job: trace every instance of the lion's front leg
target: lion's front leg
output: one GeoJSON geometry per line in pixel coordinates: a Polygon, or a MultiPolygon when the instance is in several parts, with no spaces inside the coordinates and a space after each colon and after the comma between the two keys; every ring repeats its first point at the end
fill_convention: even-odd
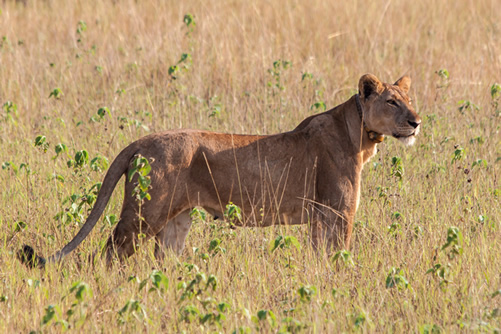
{"type": "Polygon", "coordinates": [[[321,208],[316,208],[311,216],[310,225],[310,240],[313,247],[316,251],[325,250],[327,255],[330,255],[334,252],[341,249],[348,249],[350,245],[353,218],[346,212],[340,212],[328,207],[321,208]]]}

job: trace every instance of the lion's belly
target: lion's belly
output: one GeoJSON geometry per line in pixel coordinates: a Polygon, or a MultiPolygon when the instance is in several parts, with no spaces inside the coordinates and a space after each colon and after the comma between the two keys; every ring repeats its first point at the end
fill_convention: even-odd
{"type": "Polygon", "coordinates": [[[280,210],[277,212],[269,212],[265,214],[261,214],[258,218],[254,215],[248,217],[245,221],[243,225],[248,226],[265,227],[275,225],[297,225],[305,223],[305,218],[304,220],[300,213],[301,211],[301,205],[297,208],[292,210],[280,210]]]}

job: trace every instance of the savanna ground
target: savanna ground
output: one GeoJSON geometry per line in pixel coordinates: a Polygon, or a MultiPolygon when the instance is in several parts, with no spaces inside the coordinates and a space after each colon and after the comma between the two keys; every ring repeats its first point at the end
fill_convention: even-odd
{"type": "Polygon", "coordinates": [[[29,1],[0,3],[0,164],[0,241],[0,331],[13,333],[66,331],[117,332],[378,332],[416,332],[499,331],[501,327],[501,128],[501,14],[498,1],[239,1],[29,1]],[[153,244],[149,241],[120,269],[107,270],[100,258],[91,266],[85,258],[105,242],[118,218],[123,191],[121,183],[93,234],[61,265],[30,271],[16,260],[15,253],[25,242],[48,256],[71,239],[85,220],[107,166],[124,146],[147,133],[175,128],[193,128],[236,133],[270,134],[291,129],[308,116],[343,102],[356,92],[359,77],[368,71],[391,83],[405,73],[414,78],[410,94],[424,122],[416,144],[406,148],[390,137],[379,148],[378,154],[364,167],[361,202],[357,213],[352,247],[329,259],[316,255],[308,245],[307,226],[232,230],[228,223],[216,223],[197,214],[182,257],[171,254],[160,265],[153,260],[153,244]]]}

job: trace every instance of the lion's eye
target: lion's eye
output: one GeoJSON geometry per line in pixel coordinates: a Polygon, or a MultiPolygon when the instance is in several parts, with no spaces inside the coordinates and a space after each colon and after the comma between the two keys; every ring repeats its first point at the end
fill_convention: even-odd
{"type": "Polygon", "coordinates": [[[398,106],[397,102],[395,100],[391,99],[386,101],[388,102],[387,103],[394,106],[398,106]]]}

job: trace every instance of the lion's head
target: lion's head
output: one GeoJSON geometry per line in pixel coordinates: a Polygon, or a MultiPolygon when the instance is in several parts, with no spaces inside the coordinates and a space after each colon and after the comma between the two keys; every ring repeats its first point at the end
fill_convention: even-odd
{"type": "Polygon", "coordinates": [[[359,85],[359,93],[363,110],[363,115],[364,121],[368,129],[381,134],[393,136],[402,142],[407,145],[412,145],[420,129],[421,119],[417,114],[411,104],[411,100],[407,94],[409,90],[411,79],[407,76],[403,76],[392,85],[382,82],[372,74],[366,74],[360,78],[359,85]]]}

